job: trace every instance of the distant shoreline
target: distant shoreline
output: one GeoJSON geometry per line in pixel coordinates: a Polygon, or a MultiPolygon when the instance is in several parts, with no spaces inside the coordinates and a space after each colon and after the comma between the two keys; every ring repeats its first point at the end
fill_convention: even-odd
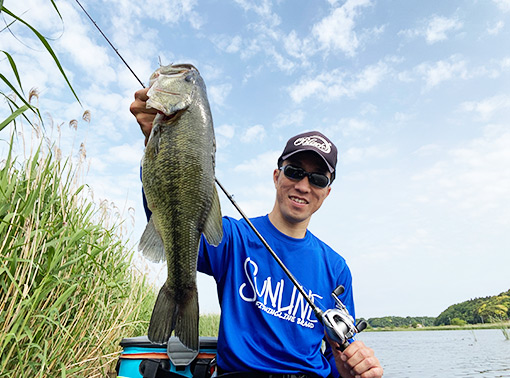
{"type": "Polygon", "coordinates": [[[418,328],[408,327],[382,327],[374,328],[370,327],[362,332],[378,332],[401,331],[426,331],[449,330],[464,330],[487,329],[510,329],[510,322],[501,322],[499,323],[475,324],[469,324],[462,326],[456,326],[450,325],[438,326],[416,327],[418,328]]]}

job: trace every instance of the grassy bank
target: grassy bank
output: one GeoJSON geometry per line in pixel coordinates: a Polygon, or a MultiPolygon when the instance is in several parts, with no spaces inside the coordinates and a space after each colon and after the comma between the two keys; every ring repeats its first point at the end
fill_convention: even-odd
{"type": "MultiPolygon", "coordinates": [[[[369,327],[364,332],[377,332],[400,331],[409,331],[454,330],[463,330],[486,329],[500,329],[505,335],[505,331],[508,333],[510,329],[510,322],[502,322],[498,323],[492,323],[458,326],[430,326],[417,328],[409,327],[385,327],[375,328],[369,327]]],[[[209,314],[200,316],[200,336],[217,336],[220,316],[217,314],[209,314]]]]}
{"type": "Polygon", "coordinates": [[[111,210],[104,206],[95,206],[84,194],[84,186],[77,186],[79,167],[73,167],[69,160],[61,161],[51,148],[42,146],[25,161],[16,161],[10,150],[0,166],[0,377],[24,376],[31,377],[104,377],[111,371],[120,350],[118,343],[122,337],[136,336],[145,333],[154,301],[154,291],[130,269],[131,253],[122,241],[118,232],[119,224],[111,224],[111,210]]]}
{"type": "Polygon", "coordinates": [[[399,331],[420,331],[443,330],[464,330],[487,329],[497,329],[506,330],[510,329],[510,322],[500,322],[496,323],[474,324],[469,324],[462,326],[447,325],[439,326],[430,326],[417,328],[409,327],[392,327],[368,328],[363,332],[376,332],[399,331]]]}

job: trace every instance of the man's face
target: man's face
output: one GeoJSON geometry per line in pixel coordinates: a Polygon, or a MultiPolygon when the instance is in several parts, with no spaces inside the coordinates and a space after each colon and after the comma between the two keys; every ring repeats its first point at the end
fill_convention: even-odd
{"type": "MultiPolygon", "coordinates": [[[[291,223],[299,223],[304,221],[308,222],[312,214],[319,209],[325,199],[330,193],[331,187],[320,188],[310,184],[308,176],[298,181],[287,178],[282,170],[275,170],[273,177],[277,192],[276,199],[276,210],[280,212],[282,218],[291,223]]],[[[301,168],[308,172],[322,173],[332,178],[323,160],[316,153],[307,151],[293,155],[283,162],[282,167],[290,164],[301,168]]]]}

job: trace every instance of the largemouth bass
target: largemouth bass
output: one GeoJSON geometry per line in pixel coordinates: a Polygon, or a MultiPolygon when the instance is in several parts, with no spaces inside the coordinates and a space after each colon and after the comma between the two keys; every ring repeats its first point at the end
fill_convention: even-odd
{"type": "Polygon", "coordinates": [[[197,261],[200,237],[203,232],[209,244],[218,245],[222,238],[222,225],[220,205],[215,185],[215,141],[212,118],[207,97],[205,84],[197,69],[189,64],[162,66],[152,74],[147,106],[157,109],[162,112],[155,117],[142,162],[142,182],[148,205],[152,215],[140,241],[139,248],[147,258],[153,261],[167,260],[168,277],[158,295],[152,314],[147,337],[153,342],[163,343],[168,341],[173,331],[181,343],[190,351],[199,352],[199,310],[196,277],[197,261]]]}

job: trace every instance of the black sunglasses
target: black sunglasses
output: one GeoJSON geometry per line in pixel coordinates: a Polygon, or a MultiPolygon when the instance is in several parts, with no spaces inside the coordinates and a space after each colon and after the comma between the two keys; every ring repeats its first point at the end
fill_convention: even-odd
{"type": "Polygon", "coordinates": [[[308,177],[310,184],[320,188],[326,188],[330,184],[330,180],[325,174],[317,173],[312,173],[308,172],[301,168],[291,165],[287,165],[279,168],[281,170],[282,170],[286,177],[290,179],[297,180],[302,180],[306,176],[308,177]]]}

